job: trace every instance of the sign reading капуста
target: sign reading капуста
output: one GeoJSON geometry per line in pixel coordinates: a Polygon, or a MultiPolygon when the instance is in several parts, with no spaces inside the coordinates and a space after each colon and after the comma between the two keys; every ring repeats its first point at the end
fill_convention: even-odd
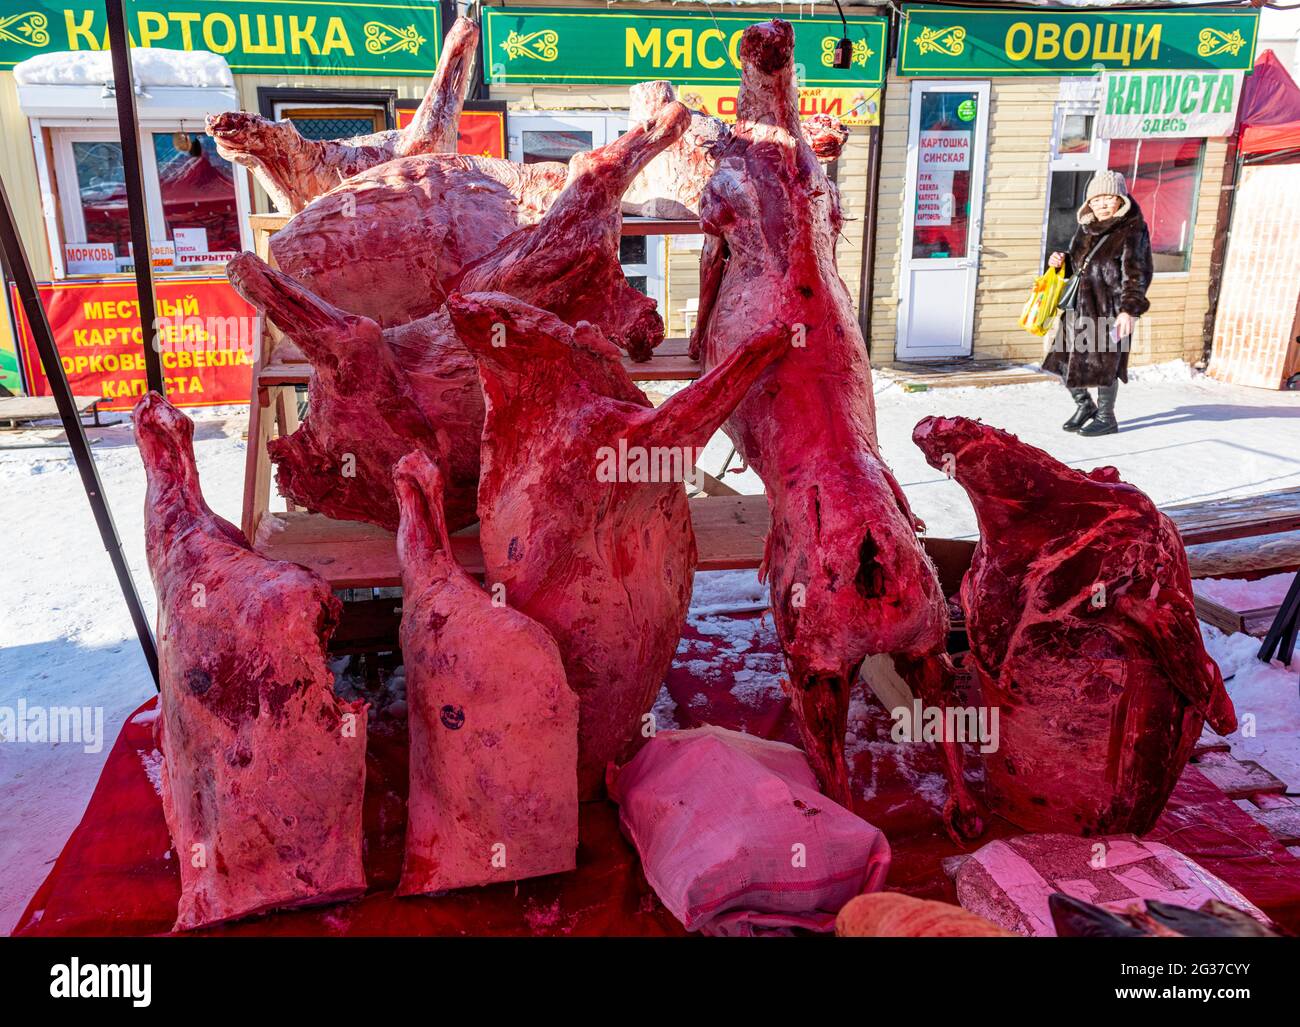
{"type": "MultiPolygon", "coordinates": [[[[430,75],[436,68],[442,35],[439,5],[431,0],[380,0],[364,3],[325,0],[125,0],[131,46],[210,51],[224,56],[234,73],[307,72],[329,74],[430,75]]],[[[0,70],[41,53],[109,49],[104,3],[91,0],[0,0],[0,70]]]]}
{"type": "MultiPolygon", "coordinates": [[[[667,78],[675,83],[731,85],[739,81],[739,44],[745,28],[773,17],[768,14],[714,14],[708,11],[588,10],[569,8],[487,8],[483,12],[484,78],[487,83],[561,83],[616,84],[667,78]]],[[[887,20],[879,17],[848,17],[848,34],[853,45],[851,69],[832,68],[834,47],[844,32],[839,16],[790,17],[795,34],[795,61],[801,87],[878,88],[883,80],[887,50],[887,20]]]]}
{"type": "Polygon", "coordinates": [[[1190,8],[1179,10],[1035,10],[996,8],[905,6],[900,21],[898,68],[899,75],[944,77],[1094,73],[1102,69],[1162,70],[1250,70],[1253,65],[1258,24],[1258,10],[1190,8]]]}
{"type": "Polygon", "coordinates": [[[1213,137],[1231,135],[1235,128],[1236,114],[1244,77],[1242,71],[1190,72],[1104,72],[1101,77],[1101,101],[1096,130],[1098,136],[1104,138],[1213,137]]]}

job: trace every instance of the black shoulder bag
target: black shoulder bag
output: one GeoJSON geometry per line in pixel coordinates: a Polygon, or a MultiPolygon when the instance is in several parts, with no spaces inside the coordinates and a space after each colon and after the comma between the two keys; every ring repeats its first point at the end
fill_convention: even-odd
{"type": "Polygon", "coordinates": [[[1114,229],[1113,227],[1102,234],[1086,256],[1081,266],[1077,268],[1065,285],[1058,301],[1058,310],[1071,310],[1075,309],[1081,278],[1093,258],[1114,229]]]}

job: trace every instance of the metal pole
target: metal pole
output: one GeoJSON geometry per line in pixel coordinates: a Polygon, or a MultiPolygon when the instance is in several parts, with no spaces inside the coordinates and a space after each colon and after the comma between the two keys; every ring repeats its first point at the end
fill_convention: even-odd
{"type": "Polygon", "coordinates": [[[28,322],[103,543],[112,563],[156,687],[159,681],[158,658],[153,634],[131,576],[93,458],[43,306],[40,300],[4,184],[0,180],[0,246],[28,322]]]}
{"type": "Polygon", "coordinates": [[[156,316],[149,234],[140,155],[140,139],[133,84],[129,43],[123,0],[105,0],[105,11],[108,24],[114,77],[114,86],[124,170],[124,179],[130,223],[148,390],[166,396],[161,360],[156,344],[156,316]]]}

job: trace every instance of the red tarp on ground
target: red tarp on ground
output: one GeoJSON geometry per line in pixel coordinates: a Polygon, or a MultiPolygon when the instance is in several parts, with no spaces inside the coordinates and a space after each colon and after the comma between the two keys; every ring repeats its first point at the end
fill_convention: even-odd
{"type": "Polygon", "coordinates": [[[1269,152],[1300,147],[1300,89],[1273,52],[1269,49],[1258,58],[1251,74],[1247,77],[1239,110],[1239,124],[1242,129],[1240,149],[1245,154],[1269,152]]]}
{"type": "MultiPolygon", "coordinates": [[[[400,868],[407,770],[404,722],[380,721],[370,727],[365,814],[366,861],[373,892],[356,902],[268,916],[207,932],[234,935],[676,935],[685,933],[647,886],[634,852],[618,831],[616,807],[606,802],[584,804],[577,872],[508,885],[461,891],[440,898],[396,899],[391,892],[400,868]]],[[[152,726],[127,722],[115,745],[84,817],[19,923],[16,935],[153,935],[170,930],[179,896],[179,879],[158,796],[148,776],[146,760],[157,775],[152,726]]],[[[947,838],[938,819],[942,792],[939,758],[930,745],[890,743],[890,719],[873,699],[849,742],[856,793],[863,797],[857,811],[886,833],[894,852],[888,887],[924,897],[955,901],[955,892],[939,862],[962,851],[947,838]]],[[[1300,862],[1197,771],[1189,767],[1150,838],[1178,849],[1235,887],[1282,924],[1300,930],[1300,862]]],[[[755,655],[765,667],[780,659],[770,624],[747,618],[715,618],[686,630],[684,647],[667,680],[680,728],[712,723],[794,743],[796,736],[786,701],[755,681],[755,655]]],[[[1014,826],[994,820],[980,843],[1019,832],[1014,826]]]]}

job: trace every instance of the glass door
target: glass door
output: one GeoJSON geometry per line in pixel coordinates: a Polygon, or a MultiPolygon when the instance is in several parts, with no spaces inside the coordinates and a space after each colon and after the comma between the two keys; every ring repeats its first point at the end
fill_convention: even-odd
{"type": "Polygon", "coordinates": [[[972,350],[975,291],[978,277],[989,91],[988,82],[966,83],[917,81],[912,86],[903,236],[904,241],[896,354],[899,360],[944,359],[969,356],[972,350]]]}

